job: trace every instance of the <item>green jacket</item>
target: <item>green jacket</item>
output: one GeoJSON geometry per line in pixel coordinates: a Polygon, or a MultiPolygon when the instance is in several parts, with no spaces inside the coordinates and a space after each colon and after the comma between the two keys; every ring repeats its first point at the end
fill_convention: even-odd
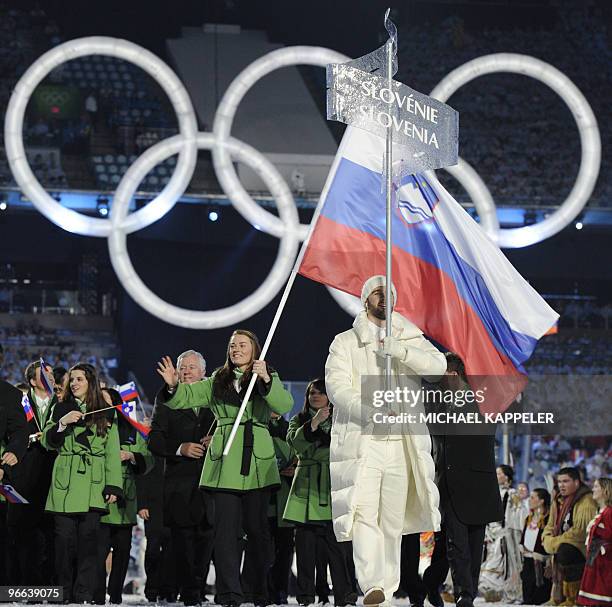
{"type": "MultiPolygon", "coordinates": [[[[292,448],[287,443],[286,438],[288,427],[288,423],[284,418],[280,417],[281,418],[271,419],[268,426],[274,445],[277,467],[279,471],[292,466],[295,459],[295,454],[292,448]]],[[[293,477],[278,474],[280,477],[280,486],[276,491],[272,493],[268,511],[268,517],[276,519],[278,527],[291,527],[293,526],[290,522],[283,520],[283,516],[293,479],[293,477]]]]}
{"type": "Polygon", "coordinates": [[[146,440],[130,424],[122,415],[118,414],[118,427],[121,450],[132,452],[135,458],[135,462],[127,461],[121,463],[123,497],[118,499],[115,503],[109,504],[109,513],[102,516],[101,523],[112,525],[126,525],[131,526],[136,524],[138,507],[136,496],[136,477],[148,473],[153,467],[155,463],[153,455],[149,451],[146,440]]]}
{"type": "Polygon", "coordinates": [[[318,523],[332,520],[330,475],[329,466],[329,454],[330,434],[320,427],[314,433],[311,428],[311,416],[301,413],[291,419],[287,436],[287,442],[294,450],[297,455],[298,463],[284,514],[284,519],[301,523],[318,523]]]}
{"type": "Polygon", "coordinates": [[[43,432],[41,442],[44,447],[58,452],[53,469],[51,483],[45,510],[53,513],[74,514],[85,513],[91,510],[108,511],[108,505],[104,500],[104,494],[112,494],[122,498],[122,476],[119,450],[120,446],[115,410],[106,411],[109,426],[105,436],[99,436],[95,425],[87,427],[84,422],[69,425],[63,432],[58,432],[58,420],[70,410],[85,410],[85,405],[74,402],[63,402],[57,404],[43,432]]]}
{"type": "Polygon", "coordinates": [[[222,453],[241,404],[244,393],[238,393],[232,388],[219,395],[213,388],[214,376],[189,385],[179,384],[176,391],[165,403],[170,408],[177,409],[209,407],[217,420],[217,426],[206,454],[200,480],[200,487],[212,489],[244,491],[280,485],[280,478],[278,472],[273,442],[267,427],[271,410],[283,415],[293,407],[293,397],[283,386],[277,374],[272,372],[270,384],[264,384],[261,380],[257,382],[251,399],[247,405],[229,454],[224,457],[222,453]]]}

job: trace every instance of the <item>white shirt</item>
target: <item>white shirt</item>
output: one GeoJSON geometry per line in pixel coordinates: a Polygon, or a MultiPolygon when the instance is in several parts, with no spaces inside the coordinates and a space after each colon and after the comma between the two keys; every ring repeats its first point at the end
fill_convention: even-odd
{"type": "Polygon", "coordinates": [[[37,409],[39,412],[41,417],[44,417],[46,411],[49,405],[51,400],[49,396],[42,398],[38,396],[33,391],[33,396],[37,409]]]}

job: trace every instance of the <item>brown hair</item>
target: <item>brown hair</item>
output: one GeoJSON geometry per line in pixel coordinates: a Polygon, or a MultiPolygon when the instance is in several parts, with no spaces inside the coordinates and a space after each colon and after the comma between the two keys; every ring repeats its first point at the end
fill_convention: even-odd
{"type": "Polygon", "coordinates": [[[241,390],[247,386],[251,378],[253,361],[259,358],[261,351],[261,347],[257,336],[251,331],[244,329],[237,329],[232,334],[228,343],[226,354],[226,360],[223,366],[216,371],[213,387],[216,395],[220,395],[225,391],[233,388],[234,374],[234,370],[236,366],[231,360],[230,353],[230,346],[231,338],[237,335],[242,335],[247,337],[251,342],[253,352],[249,366],[241,378],[240,385],[241,390]]]}
{"type": "MultiPolygon", "coordinates": [[[[309,397],[311,389],[314,388],[318,390],[327,396],[326,388],[325,384],[325,380],[321,378],[317,378],[310,381],[305,391],[305,398],[303,407],[301,413],[306,414],[308,413],[309,405],[309,397]]],[[[328,399],[329,402],[329,396],[328,399]]]]}
{"type": "MultiPolygon", "coordinates": [[[[28,389],[32,388],[30,381],[36,379],[36,370],[42,366],[39,359],[28,364],[25,370],[24,375],[25,380],[28,386],[28,389]]],[[[48,369],[52,371],[51,365],[45,362],[45,369],[48,369]]]]}
{"type": "Polygon", "coordinates": [[[605,477],[601,477],[597,479],[601,487],[604,498],[604,504],[607,506],[612,506],[612,479],[605,477]]]}
{"type": "MultiPolygon", "coordinates": [[[[73,371],[80,371],[84,372],[88,385],[87,393],[85,398],[86,408],[86,412],[91,412],[106,408],[108,406],[102,394],[96,370],[93,365],[86,363],[78,363],[69,369],[69,378],[73,371]]],[[[90,427],[95,424],[97,428],[97,432],[99,436],[105,436],[107,432],[109,419],[105,412],[88,415],[86,419],[86,426],[90,427]]],[[[77,402],[72,392],[69,380],[66,392],[66,401],[77,402]]]]}
{"type": "Polygon", "coordinates": [[[325,383],[325,380],[321,378],[316,378],[309,382],[305,391],[305,398],[303,407],[298,415],[299,423],[303,424],[310,419],[309,406],[309,396],[312,388],[314,388],[325,394],[328,398],[328,403],[331,411],[333,411],[333,406],[327,394],[325,383]]]}
{"type": "Polygon", "coordinates": [[[447,371],[452,372],[456,372],[463,381],[467,382],[467,379],[464,362],[458,355],[452,352],[446,352],[445,356],[447,363],[447,371]]]}

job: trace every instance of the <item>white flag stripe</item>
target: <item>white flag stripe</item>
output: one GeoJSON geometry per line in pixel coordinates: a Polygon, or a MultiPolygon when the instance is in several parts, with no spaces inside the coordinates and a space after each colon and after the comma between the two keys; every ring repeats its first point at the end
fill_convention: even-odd
{"type": "Polygon", "coordinates": [[[538,339],[550,329],[558,319],[558,315],[512,265],[496,244],[491,241],[484,231],[436,179],[432,184],[441,199],[433,213],[446,238],[453,246],[460,257],[479,273],[483,279],[500,312],[509,323],[511,328],[515,331],[538,339]]]}
{"type": "MultiPolygon", "coordinates": [[[[496,244],[492,242],[484,231],[435,178],[431,184],[441,198],[434,214],[437,222],[448,241],[455,249],[458,255],[482,277],[498,309],[514,331],[538,339],[548,331],[558,319],[558,315],[512,265],[496,244]]],[[[337,158],[345,158],[382,175],[383,166],[384,140],[359,128],[348,127],[342,140],[327,185],[327,190],[337,167],[337,158]]],[[[393,145],[394,166],[407,152],[405,146],[393,145]]],[[[407,198],[411,197],[413,185],[406,185],[399,190],[407,198]]]]}

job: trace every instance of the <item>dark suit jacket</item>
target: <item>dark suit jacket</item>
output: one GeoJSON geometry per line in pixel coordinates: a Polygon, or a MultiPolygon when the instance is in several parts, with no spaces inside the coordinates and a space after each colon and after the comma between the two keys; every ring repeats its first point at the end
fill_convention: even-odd
{"type": "MultiPolygon", "coordinates": [[[[464,427],[466,434],[444,434],[444,431],[456,431],[460,428],[441,425],[430,427],[432,442],[432,453],[436,469],[435,480],[440,492],[440,510],[451,507],[460,521],[467,525],[480,525],[504,519],[497,481],[494,449],[495,445],[495,424],[481,425],[470,424],[464,427]],[[475,432],[487,432],[486,436],[475,432]]],[[[477,412],[476,405],[468,404],[461,408],[441,404],[435,407],[436,411],[477,412]]]]}
{"type": "Polygon", "coordinates": [[[163,516],[164,482],[165,460],[163,457],[155,456],[155,464],[152,470],[146,475],[140,475],[136,477],[137,501],[137,506],[139,510],[145,508],[149,510],[149,520],[147,529],[153,527],[160,532],[164,525],[163,516]]]}
{"type": "MultiPolygon", "coordinates": [[[[21,404],[22,396],[22,392],[7,382],[0,380],[0,441],[4,446],[5,451],[12,452],[20,462],[25,454],[28,444],[28,428],[25,413],[21,404]]],[[[11,475],[13,467],[6,465],[3,468],[6,476],[3,480],[7,482],[11,482],[11,475]]]]}
{"type": "MultiPolygon", "coordinates": [[[[55,451],[48,451],[38,441],[30,443],[23,458],[14,468],[13,476],[15,489],[29,501],[30,505],[26,507],[22,505],[13,505],[9,504],[8,515],[9,524],[36,524],[43,514],[49,490],[54,462],[57,454],[55,451]]],[[[51,416],[57,400],[54,396],[45,412],[44,418],[41,419],[37,410],[32,392],[31,390],[28,395],[35,416],[27,424],[27,432],[29,436],[42,430],[51,416]]]]}
{"type": "Polygon", "coordinates": [[[165,458],[164,491],[164,523],[168,526],[190,526],[200,524],[202,517],[210,518],[211,514],[207,499],[199,489],[199,483],[204,457],[197,459],[175,455],[181,443],[190,442],[198,443],[202,437],[206,435],[214,421],[214,417],[211,411],[205,408],[197,409],[173,410],[163,404],[168,396],[164,388],[156,396],[151,428],[148,441],[150,451],[155,455],[165,458]]]}

